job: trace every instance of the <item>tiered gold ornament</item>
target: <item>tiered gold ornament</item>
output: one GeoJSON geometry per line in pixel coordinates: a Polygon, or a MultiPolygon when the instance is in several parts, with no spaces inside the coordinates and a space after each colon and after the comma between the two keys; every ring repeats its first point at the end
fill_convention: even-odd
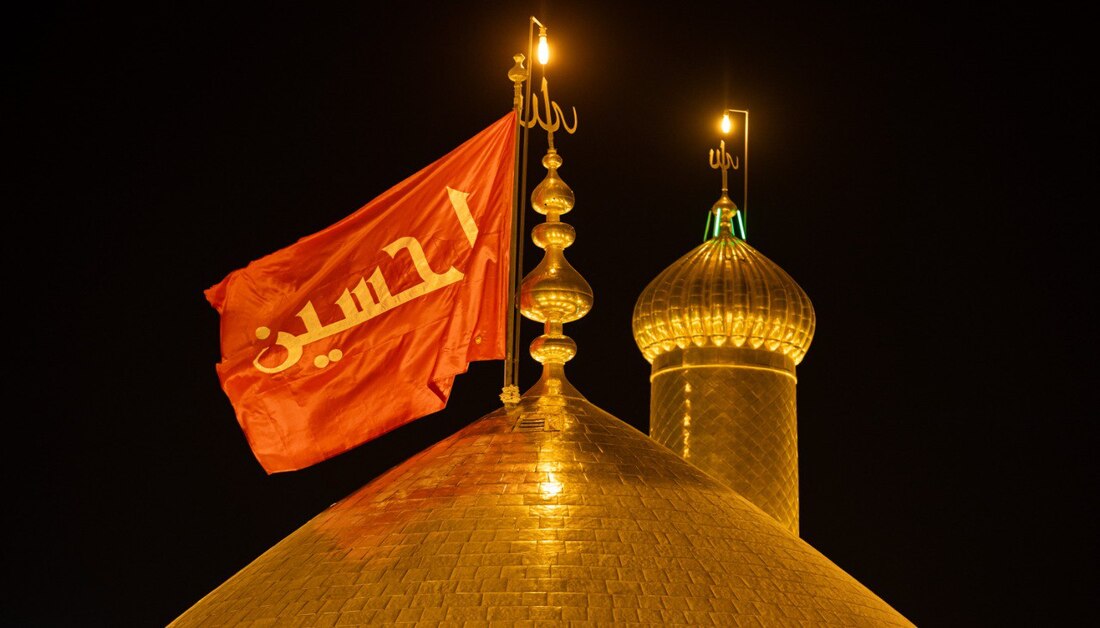
{"type": "Polygon", "coordinates": [[[633,315],[634,338],[646,359],[652,364],[650,427],[651,436],[762,508],[794,533],[798,533],[798,483],[795,368],[808,350],[816,320],[810,300],[796,282],[776,264],[732,233],[739,210],[727,194],[726,170],[735,167],[721,143],[718,161],[711,155],[712,167],[722,168],[722,194],[710,211],[719,231],[658,275],[639,296],[633,315]]]}
{"type": "Polygon", "coordinates": [[[532,241],[544,251],[544,258],[524,279],[521,287],[520,310],[525,318],[544,324],[544,333],[531,343],[531,354],[544,368],[538,384],[526,396],[548,393],[558,388],[564,379],[564,364],[576,355],[576,343],[562,332],[562,324],[580,319],[590,311],[594,299],[591,287],[564,257],[564,249],[575,241],[574,227],[560,221],[560,216],[572,209],[574,201],[572,190],[558,177],[557,170],[563,161],[552,146],[542,161],[549,173],[532,194],[532,206],[537,212],[546,216],[546,221],[532,229],[532,241]]]}
{"type": "Polygon", "coordinates": [[[783,625],[910,626],[908,621],[837,566],[743,498],[632,427],[588,402],[566,379],[564,365],[576,352],[576,344],[562,333],[562,325],[586,314],[594,303],[590,287],[565,261],[562,250],[574,241],[574,229],[557,219],[573,207],[573,194],[556,173],[562,161],[552,146],[543,162],[550,172],[533,194],[532,204],[547,220],[533,229],[533,241],[547,252],[543,260],[524,280],[520,299],[523,315],[544,324],[544,334],[531,343],[531,353],[543,366],[542,377],[513,405],[496,410],[382,475],[304,525],[186,611],[172,625],[388,625],[403,622],[428,624],[608,625],[614,623],[718,625],[783,625]]]}

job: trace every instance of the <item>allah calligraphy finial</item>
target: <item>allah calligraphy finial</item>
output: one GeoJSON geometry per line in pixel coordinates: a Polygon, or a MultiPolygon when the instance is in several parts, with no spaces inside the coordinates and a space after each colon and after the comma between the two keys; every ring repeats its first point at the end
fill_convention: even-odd
{"type": "Polygon", "coordinates": [[[726,151],[724,139],[721,139],[717,154],[715,149],[710,149],[709,154],[710,167],[713,169],[721,169],[722,175],[722,194],[728,194],[728,170],[732,169],[736,170],[740,168],[740,161],[738,157],[733,157],[726,151]]]}
{"type": "Polygon", "coordinates": [[[729,196],[728,179],[729,170],[741,170],[741,158],[732,156],[726,149],[725,139],[720,139],[718,150],[710,149],[709,154],[710,168],[721,170],[721,195],[717,202],[712,206],[707,223],[705,238],[715,237],[724,230],[728,230],[733,235],[742,239],[746,239],[745,218],[745,205],[747,201],[748,118],[748,110],[727,109],[723,115],[720,126],[723,134],[729,134],[732,128],[729,113],[734,112],[744,113],[745,121],[743,132],[745,143],[743,148],[745,159],[745,169],[741,172],[744,186],[740,209],[729,196]]]}
{"type": "MultiPolygon", "coordinates": [[[[529,129],[537,125],[548,132],[548,141],[550,148],[553,148],[553,133],[563,128],[568,134],[573,134],[577,127],[577,113],[575,107],[572,108],[573,118],[572,126],[566,121],[561,107],[549,97],[548,82],[544,74],[541,85],[543,101],[543,112],[539,112],[538,95],[532,95],[531,110],[534,119],[522,121],[529,129]]],[[[538,52],[538,60],[544,67],[549,60],[549,50],[546,37],[546,28],[540,24],[538,52]]]]}

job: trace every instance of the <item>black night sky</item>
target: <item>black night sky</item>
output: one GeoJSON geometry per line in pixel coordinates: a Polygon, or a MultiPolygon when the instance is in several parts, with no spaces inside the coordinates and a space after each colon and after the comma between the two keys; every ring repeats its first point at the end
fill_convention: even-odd
{"type": "MultiPolygon", "coordinates": [[[[872,3],[861,9],[735,2],[644,4],[546,1],[377,5],[370,3],[55,3],[8,16],[17,47],[8,64],[9,199],[7,205],[8,369],[6,542],[4,624],[162,626],[309,518],[384,471],[498,406],[501,362],[476,363],[458,380],[448,408],[310,469],[268,477],[253,457],[217,379],[218,317],[202,293],[232,270],[330,225],[498,119],[511,107],[510,55],[526,50],[529,15],[551,27],[551,95],[579,112],[579,130],[557,141],[578,204],[565,218],[579,234],[566,256],[596,290],[594,311],[565,329],[580,345],[569,378],[592,402],[646,432],[650,373],[630,334],[633,301],[655,274],[700,242],[707,211],[719,194],[719,176],[706,163],[723,107],[751,110],[749,242],[791,274],[812,298],[819,320],[815,340],[798,371],[802,537],[920,626],[1066,625],[1095,612],[1096,530],[1092,427],[1095,383],[1094,233],[1085,223],[1095,210],[1095,116],[1086,96],[1084,16],[1040,2],[1027,7],[872,3]]],[[[541,139],[534,139],[531,181],[541,180],[541,139]]],[[[521,389],[535,382],[534,362],[525,357],[521,389]]],[[[539,326],[526,321],[524,346],[539,326]]],[[[528,268],[542,253],[528,246],[528,268]]]]}

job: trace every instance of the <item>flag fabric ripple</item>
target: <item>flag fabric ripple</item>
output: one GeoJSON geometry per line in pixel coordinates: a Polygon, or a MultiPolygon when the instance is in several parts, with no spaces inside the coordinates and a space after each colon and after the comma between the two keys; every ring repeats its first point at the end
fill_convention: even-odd
{"type": "Polygon", "coordinates": [[[511,112],[440,159],[400,183],[335,224],[232,272],[204,294],[220,315],[221,360],[216,371],[254,454],[268,473],[297,470],[332,457],[446,406],[455,376],[465,372],[472,361],[504,358],[516,118],[511,112]]]}

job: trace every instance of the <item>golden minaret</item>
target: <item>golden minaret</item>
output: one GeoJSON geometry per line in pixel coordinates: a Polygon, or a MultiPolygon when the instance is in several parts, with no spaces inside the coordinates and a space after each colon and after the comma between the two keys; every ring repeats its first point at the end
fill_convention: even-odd
{"type": "Polygon", "coordinates": [[[551,141],[543,163],[549,173],[532,194],[532,205],[546,220],[532,229],[532,240],[546,252],[541,264],[523,279],[520,300],[523,315],[544,325],[544,333],[531,343],[531,354],[543,365],[542,377],[515,402],[507,404],[383,474],[312,519],[184,612],[171,626],[270,625],[613,625],[768,625],[912,626],[904,617],[828,559],[735,492],[626,423],[590,403],[566,378],[565,365],[576,353],[577,345],[563,333],[563,324],[581,318],[594,304],[591,287],[566,261],[563,250],[574,242],[575,230],[559,218],[574,207],[574,194],[556,172],[563,162],[551,141]]]}
{"type": "Polygon", "coordinates": [[[633,313],[633,335],[645,358],[651,363],[650,435],[757,505],[797,536],[799,528],[795,366],[803,359],[814,334],[815,314],[808,296],[784,270],[744,241],[744,220],[727,192],[727,171],[741,165],[729,157],[723,139],[717,152],[711,150],[711,166],[722,170],[722,193],[711,211],[709,238],[663,271],[643,290],[633,313]]]}

